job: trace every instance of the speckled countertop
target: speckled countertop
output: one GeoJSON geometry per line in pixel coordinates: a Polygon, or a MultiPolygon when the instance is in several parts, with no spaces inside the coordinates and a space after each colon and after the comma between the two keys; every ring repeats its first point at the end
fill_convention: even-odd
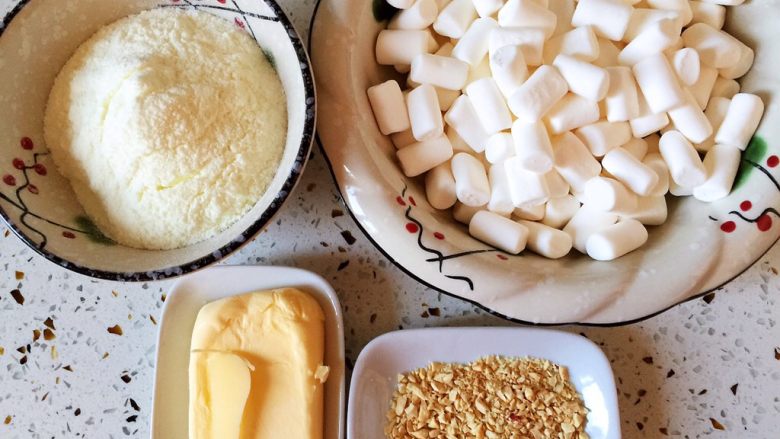
{"type": "MultiPolygon", "coordinates": [[[[125,284],[97,281],[65,271],[35,255],[14,236],[0,227],[0,385],[0,438],[103,438],[148,437],[157,324],[169,282],[125,284]]],[[[618,383],[624,438],[657,437],[780,438],[780,300],[780,247],[775,247],[746,273],[717,292],[675,308],[640,324],[611,328],[568,327],[563,330],[583,334],[600,345],[611,360],[618,383]]],[[[299,187],[268,230],[225,263],[232,264],[290,265],[311,270],[327,278],[339,293],[344,308],[348,363],[352,364],[364,345],[373,338],[394,329],[430,326],[505,325],[509,324],[465,303],[422,287],[386,260],[361,233],[346,212],[320,152],[316,147],[299,187]]],[[[315,0],[281,1],[305,38],[315,0]]]]}

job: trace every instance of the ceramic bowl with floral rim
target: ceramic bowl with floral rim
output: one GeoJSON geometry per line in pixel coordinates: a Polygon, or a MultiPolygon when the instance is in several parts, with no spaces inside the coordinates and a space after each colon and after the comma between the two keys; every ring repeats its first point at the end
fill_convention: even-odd
{"type": "Polygon", "coordinates": [[[777,1],[754,1],[729,9],[728,30],[757,50],[756,64],[751,73],[742,80],[743,90],[759,94],[767,105],[766,117],[743,158],[735,188],[727,198],[708,205],[692,198],[670,199],[668,223],[650,229],[650,241],[640,249],[613,262],[598,262],[576,252],[560,260],[548,260],[528,252],[513,257],[469,237],[466,228],[454,221],[448,212],[435,211],[428,203],[420,179],[405,178],[396,164],[393,144],[377,129],[366,94],[366,88],[397,76],[393,70],[376,64],[373,49],[377,33],[386,25],[387,13],[382,0],[321,0],[313,22],[311,52],[319,89],[319,138],[344,199],[360,227],[379,249],[403,270],[431,288],[474,302],[497,314],[514,320],[544,324],[620,324],[644,318],[727,283],[760,258],[780,237],[780,165],[780,110],[778,106],[780,53],[773,46],[780,38],[780,7],[777,1]]]}
{"type": "Polygon", "coordinates": [[[249,241],[261,231],[279,209],[297,183],[308,157],[314,132],[316,103],[312,73],[304,46],[290,22],[276,2],[269,0],[73,0],[66,2],[46,0],[0,0],[0,13],[5,17],[0,32],[0,213],[8,225],[26,244],[49,260],[71,270],[94,277],[124,281],[154,280],[181,275],[199,269],[222,259],[249,241]],[[116,244],[102,235],[82,209],[68,183],[57,171],[43,141],[43,117],[49,91],[58,72],[78,46],[101,27],[120,18],[156,7],[193,8],[220,16],[249,33],[273,62],[285,89],[288,111],[288,129],[286,143],[279,167],[269,187],[253,208],[227,229],[204,241],[179,249],[160,251],[139,250],[116,244]]]}

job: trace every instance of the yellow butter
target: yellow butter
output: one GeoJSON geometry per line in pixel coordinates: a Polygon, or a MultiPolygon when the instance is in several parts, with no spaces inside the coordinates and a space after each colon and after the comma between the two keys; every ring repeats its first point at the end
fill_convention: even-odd
{"type": "Polygon", "coordinates": [[[190,384],[189,439],[321,439],[323,434],[323,397],[324,315],[318,303],[307,294],[295,289],[279,289],[227,298],[207,304],[200,310],[193,330],[189,371],[190,384]]]}

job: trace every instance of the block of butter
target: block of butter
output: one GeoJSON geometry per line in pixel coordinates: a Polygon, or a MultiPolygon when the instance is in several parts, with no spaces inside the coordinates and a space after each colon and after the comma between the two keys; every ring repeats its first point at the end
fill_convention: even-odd
{"type": "Polygon", "coordinates": [[[189,369],[189,439],[321,439],[323,435],[323,386],[328,370],[323,364],[324,346],[324,314],[316,300],[298,289],[278,289],[231,297],[207,304],[199,311],[193,331],[189,369]]]}

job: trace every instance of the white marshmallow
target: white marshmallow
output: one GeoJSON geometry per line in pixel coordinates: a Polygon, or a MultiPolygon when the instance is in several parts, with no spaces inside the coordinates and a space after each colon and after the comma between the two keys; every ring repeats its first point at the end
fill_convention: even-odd
{"type": "Polygon", "coordinates": [[[494,54],[498,50],[506,46],[520,46],[524,58],[528,65],[537,66],[543,64],[543,49],[545,42],[545,35],[543,30],[532,27],[503,27],[494,29],[491,33],[488,42],[490,54],[494,54]]]}
{"type": "Polygon", "coordinates": [[[407,9],[414,5],[415,1],[416,0],[386,0],[388,4],[398,9],[407,9]]]}
{"type": "Polygon", "coordinates": [[[686,104],[669,111],[668,114],[674,125],[674,127],[693,143],[697,144],[703,142],[713,134],[713,128],[708,119],[698,105],[694,97],[689,91],[685,90],[686,98],[686,104]]]}
{"type": "Polygon", "coordinates": [[[713,97],[710,101],[705,111],[705,115],[713,129],[713,134],[708,139],[701,143],[694,145],[699,152],[708,152],[715,143],[715,136],[727,114],[731,101],[730,99],[721,97],[713,97]]]}
{"type": "Polygon", "coordinates": [[[607,113],[607,120],[611,122],[625,122],[639,117],[639,100],[637,86],[630,68],[622,66],[610,67],[606,69],[609,75],[609,87],[605,102],[607,113]]]}
{"type": "Polygon", "coordinates": [[[543,6],[532,0],[508,0],[504,6],[498,12],[498,23],[503,27],[535,27],[543,30],[546,38],[550,38],[555,30],[557,22],[557,16],[543,6]]]}
{"type": "Polygon", "coordinates": [[[489,173],[488,172],[491,192],[490,199],[486,207],[489,211],[497,213],[503,216],[510,216],[513,212],[515,208],[511,196],[508,177],[503,163],[490,166],[489,173]]]}
{"type": "Polygon", "coordinates": [[[445,129],[445,134],[452,146],[454,152],[475,152],[463,139],[455,130],[452,126],[448,125],[445,129]]]}
{"type": "Polygon", "coordinates": [[[636,64],[633,69],[637,82],[650,109],[654,113],[662,113],[677,107],[685,103],[685,96],[674,72],[666,57],[662,54],[657,54],[648,57],[636,64]]]}
{"type": "Polygon", "coordinates": [[[671,60],[674,53],[679,50],[685,48],[684,43],[681,37],[678,37],[672,45],[665,50],[664,49],[664,54],[671,60]]]}
{"type": "Polygon", "coordinates": [[[709,3],[718,4],[726,6],[735,6],[743,4],[746,0],[702,0],[709,3]]]}
{"type": "Polygon", "coordinates": [[[572,25],[576,27],[592,25],[599,36],[615,41],[620,41],[626,33],[633,9],[632,7],[619,0],[579,0],[572,18],[572,25]]]}
{"type": "Polygon", "coordinates": [[[561,54],[556,57],[553,64],[559,71],[567,83],[570,91],[583,97],[595,101],[599,101],[605,98],[609,87],[609,75],[606,70],[602,68],[567,55],[561,54]]]}
{"type": "Polygon", "coordinates": [[[543,55],[544,62],[548,64],[553,62],[557,55],[562,54],[571,56],[586,62],[591,62],[596,60],[599,56],[599,44],[598,39],[591,26],[582,26],[552,38],[544,44],[543,55]]]}
{"type": "Polygon", "coordinates": [[[421,30],[383,30],[379,32],[375,48],[375,52],[377,63],[381,65],[409,65],[416,56],[423,53],[429,53],[429,39],[430,35],[427,31],[421,30]]]}
{"type": "Polygon", "coordinates": [[[539,174],[525,170],[522,166],[518,157],[512,157],[503,162],[506,168],[506,172],[510,183],[510,191],[515,207],[534,206],[545,203],[549,197],[549,191],[544,174],[539,174]]]}
{"type": "Polygon", "coordinates": [[[544,124],[540,122],[531,123],[527,123],[521,120],[517,120],[512,125],[512,136],[514,141],[516,162],[524,169],[528,171],[540,174],[546,173],[552,169],[554,164],[554,159],[552,147],[550,139],[544,124]]]}
{"type": "Polygon", "coordinates": [[[571,235],[556,229],[537,222],[520,220],[519,223],[527,228],[529,232],[527,244],[527,248],[533,252],[550,259],[558,259],[566,255],[571,251],[573,243],[571,235]]]}
{"type": "Polygon", "coordinates": [[[440,134],[440,136],[429,140],[412,144],[397,151],[397,155],[403,172],[407,177],[414,177],[424,173],[445,162],[451,158],[453,154],[452,146],[446,136],[440,134]]]}
{"type": "Polygon", "coordinates": [[[489,18],[480,18],[474,21],[462,37],[458,41],[455,45],[452,52],[452,56],[465,62],[472,66],[478,65],[487,56],[489,47],[489,36],[492,30],[498,27],[498,23],[493,19],[489,18]]]}
{"type": "Polygon", "coordinates": [[[604,228],[592,234],[588,239],[586,245],[586,252],[592,258],[599,261],[611,261],[637,249],[646,243],[648,239],[648,233],[645,227],[639,221],[628,218],[622,220],[615,224],[604,228]]]}
{"type": "Polygon", "coordinates": [[[439,11],[438,6],[435,0],[416,0],[412,6],[398,12],[390,21],[387,29],[421,30],[425,29],[432,25],[436,19],[439,11]]]}
{"type": "Polygon", "coordinates": [[[659,113],[652,112],[647,103],[642,93],[638,93],[639,105],[639,117],[635,118],[630,121],[631,130],[634,137],[642,138],[658,131],[669,125],[669,120],[668,116],[665,112],[659,113]]]}
{"type": "Polygon", "coordinates": [[[387,135],[400,132],[409,129],[410,125],[407,109],[403,94],[398,83],[394,80],[390,80],[380,84],[369,88],[367,92],[368,98],[381,133],[387,135]]]}
{"type": "Polygon", "coordinates": [[[691,0],[689,3],[693,13],[692,23],[705,23],[717,29],[722,29],[725,23],[726,9],[724,6],[704,1],[691,0]]]}
{"type": "Polygon", "coordinates": [[[471,24],[477,17],[477,13],[471,0],[452,0],[448,5],[443,8],[433,24],[433,29],[440,35],[452,38],[458,39],[462,37],[471,24]]]}
{"type": "Polygon", "coordinates": [[[390,136],[392,142],[397,149],[400,149],[417,142],[412,133],[410,128],[403,131],[395,133],[390,136]]]}
{"type": "Polygon", "coordinates": [[[717,69],[702,65],[700,69],[700,74],[696,83],[689,87],[690,91],[697,103],[700,109],[706,108],[714,87],[718,78],[718,73],[717,69]]]}
{"type": "Polygon", "coordinates": [[[557,198],[552,198],[546,203],[545,208],[544,215],[540,222],[546,225],[558,229],[563,228],[572,218],[580,208],[580,203],[572,194],[557,198]]]}
{"type": "Polygon", "coordinates": [[[599,55],[597,59],[593,61],[593,64],[603,68],[614,66],[619,64],[618,57],[619,59],[620,50],[612,41],[601,38],[598,38],[599,48],[599,55]]]}
{"type": "Polygon", "coordinates": [[[738,40],[725,32],[703,23],[696,23],[685,30],[682,34],[685,46],[696,49],[700,56],[702,63],[708,66],[719,69],[727,69],[735,66],[739,61],[741,53],[741,46],[738,40]]]}
{"type": "Polygon", "coordinates": [[[552,36],[556,36],[567,32],[572,29],[571,22],[574,12],[576,3],[575,0],[548,0],[548,9],[555,14],[557,18],[556,27],[552,36]]]}
{"type": "Polygon", "coordinates": [[[428,54],[420,54],[412,61],[409,79],[420,84],[430,84],[442,89],[453,90],[461,90],[464,86],[468,76],[469,68],[468,64],[460,60],[453,58],[428,54]]]}
{"type": "Polygon", "coordinates": [[[598,176],[601,172],[602,166],[592,155],[585,144],[574,134],[568,132],[552,139],[555,161],[555,168],[558,172],[570,185],[575,192],[583,192],[586,182],[592,178],[598,176]]]}
{"type": "Polygon", "coordinates": [[[668,212],[666,200],[665,196],[653,196],[649,197],[640,197],[639,199],[637,208],[629,213],[622,215],[623,218],[630,218],[638,221],[647,226],[657,226],[666,222],[668,216],[668,212]]]}
{"type": "Polygon", "coordinates": [[[545,174],[545,177],[548,188],[550,198],[559,198],[568,195],[570,190],[570,185],[554,168],[545,174]]]}
{"type": "Polygon", "coordinates": [[[440,105],[441,112],[444,112],[448,111],[457,98],[462,95],[460,90],[450,90],[442,88],[436,87],[435,88],[440,105]]]}
{"type": "Polygon", "coordinates": [[[528,123],[537,122],[561,99],[568,93],[568,84],[555,67],[545,65],[538,68],[518,90],[508,100],[509,107],[514,115],[528,123]]]}
{"type": "Polygon", "coordinates": [[[628,142],[632,137],[630,125],[626,122],[614,122],[602,121],[576,129],[575,133],[590,150],[593,155],[597,157],[602,157],[611,150],[628,142]]]}
{"type": "Polygon", "coordinates": [[[475,8],[479,16],[483,18],[492,16],[503,6],[504,2],[503,0],[472,0],[475,8]]]}
{"type": "Polygon", "coordinates": [[[452,173],[454,177],[456,185],[456,193],[458,201],[464,204],[472,207],[486,205],[490,200],[491,194],[490,187],[486,171],[484,165],[475,157],[467,153],[458,153],[453,156],[451,161],[452,173]]]}
{"type": "Polygon", "coordinates": [[[683,48],[673,53],[672,60],[673,66],[680,80],[684,85],[690,86],[695,85],[699,78],[701,70],[701,65],[698,53],[695,49],[689,48],[683,48]]]}
{"type": "Polygon", "coordinates": [[[476,152],[483,152],[489,135],[482,126],[480,121],[469,97],[463,94],[454,102],[448,112],[444,115],[444,119],[448,125],[452,127],[463,140],[476,152]]]}
{"type": "Polygon", "coordinates": [[[456,185],[450,163],[446,162],[435,167],[425,174],[425,189],[427,198],[430,205],[434,208],[440,210],[450,209],[457,202],[456,185]]]}
{"type": "Polygon", "coordinates": [[[622,146],[622,150],[623,149],[637,159],[641,161],[646,155],[648,151],[648,142],[641,138],[632,138],[629,142],[622,146]]]}
{"type": "Polygon", "coordinates": [[[527,228],[520,224],[497,214],[487,211],[480,211],[473,216],[469,225],[469,231],[470,235],[481,241],[498,248],[510,254],[518,254],[525,249],[529,233],[527,228]]]}
{"type": "Polygon", "coordinates": [[[587,125],[597,122],[600,117],[599,103],[570,93],[558,102],[545,116],[545,120],[550,129],[551,133],[557,135],[587,125]]]}
{"type": "Polygon", "coordinates": [[[678,185],[672,178],[669,183],[669,193],[677,197],[691,196],[693,192],[693,188],[685,187],[678,185]]]}
{"type": "Polygon", "coordinates": [[[515,208],[512,214],[513,218],[521,220],[535,221],[539,221],[544,218],[545,210],[546,203],[533,206],[514,207],[515,208]]]}
{"type": "Polygon", "coordinates": [[[748,73],[752,67],[754,62],[755,56],[754,50],[738,40],[735,40],[738,42],[740,49],[740,54],[738,62],[733,67],[721,69],[719,71],[719,75],[727,79],[736,79],[741,77],[748,73]]]}
{"type": "Polygon", "coordinates": [[[700,201],[711,202],[719,200],[728,196],[731,191],[741,160],[741,152],[732,146],[719,144],[712,147],[705,157],[704,161],[704,165],[707,171],[708,178],[703,184],[693,189],[693,196],[700,201]]]}
{"type": "Polygon", "coordinates": [[[656,174],[658,178],[657,182],[647,195],[651,197],[662,197],[669,191],[670,179],[669,170],[661,155],[657,151],[646,155],[642,162],[656,174]]]}
{"type": "Polygon", "coordinates": [[[728,111],[716,135],[715,140],[717,144],[729,145],[744,151],[755,133],[761,121],[764,110],[764,104],[760,97],[752,94],[742,93],[738,93],[732,99],[728,111]]]}
{"type": "Polygon", "coordinates": [[[678,131],[673,130],[664,134],[661,138],[659,145],[660,152],[669,170],[671,176],[675,183],[686,188],[692,188],[701,185],[706,179],[706,171],[702,162],[696,150],[686,138],[678,131]]]}
{"type": "Polygon", "coordinates": [[[486,207],[482,206],[477,207],[467,206],[459,202],[457,202],[452,210],[453,218],[460,223],[468,225],[475,214],[480,211],[484,211],[486,207]]]}
{"type": "Polygon", "coordinates": [[[688,0],[645,0],[646,2],[651,8],[676,12],[680,16],[681,25],[688,25],[691,21],[693,17],[693,13],[688,0]]]}
{"type": "Polygon", "coordinates": [[[623,184],[615,179],[604,177],[595,177],[587,182],[585,186],[584,197],[584,204],[591,208],[598,210],[612,212],[627,212],[636,208],[638,199],[637,195],[630,190],[623,184]]]}
{"type": "Polygon", "coordinates": [[[739,93],[741,88],[739,83],[733,79],[729,79],[718,77],[715,82],[711,91],[711,97],[723,97],[731,99],[738,93],[739,93]]]}
{"type": "Polygon", "coordinates": [[[476,113],[483,127],[488,134],[492,134],[512,127],[512,118],[503,96],[492,78],[484,78],[473,82],[467,86],[465,90],[474,107],[480,109],[476,113]]]}
{"type": "Polygon", "coordinates": [[[602,160],[602,164],[603,168],[632,191],[641,196],[647,196],[651,194],[653,189],[659,181],[659,177],[653,170],[622,148],[618,147],[606,154],[602,160]]]}
{"type": "Polygon", "coordinates": [[[651,56],[660,53],[673,46],[679,39],[681,28],[677,20],[667,18],[649,23],[620,53],[618,59],[621,65],[630,67],[651,56]]]}
{"type": "Polygon", "coordinates": [[[525,59],[520,46],[505,46],[493,51],[489,59],[490,67],[494,79],[504,97],[508,100],[513,93],[519,89],[528,77],[528,71],[525,59]]]}
{"type": "MultiPolygon", "coordinates": [[[[654,23],[667,19],[678,21],[677,27],[679,30],[682,26],[680,19],[679,13],[674,11],[659,9],[636,8],[632,13],[627,30],[622,40],[623,42],[628,43],[635,39],[639,35],[647,29],[654,23]]],[[[680,30],[676,36],[679,36],[680,30]]]]}
{"type": "Polygon", "coordinates": [[[486,159],[493,164],[499,163],[515,155],[515,149],[513,137],[510,133],[502,132],[494,134],[488,138],[486,145],[485,152],[486,159]]]}
{"type": "Polygon", "coordinates": [[[428,84],[424,84],[409,92],[407,96],[407,107],[412,130],[414,137],[419,141],[425,141],[440,136],[443,132],[443,125],[440,107],[437,94],[433,86],[428,84]]]}
{"type": "Polygon", "coordinates": [[[563,231],[572,237],[573,247],[583,254],[587,254],[586,248],[586,244],[590,236],[599,231],[614,224],[618,221],[618,215],[612,213],[600,211],[583,205],[575,214],[563,229],[563,231]]]}
{"type": "Polygon", "coordinates": [[[471,83],[481,79],[488,78],[492,76],[488,57],[485,57],[479,64],[475,66],[471,66],[464,90],[471,83]]]}

